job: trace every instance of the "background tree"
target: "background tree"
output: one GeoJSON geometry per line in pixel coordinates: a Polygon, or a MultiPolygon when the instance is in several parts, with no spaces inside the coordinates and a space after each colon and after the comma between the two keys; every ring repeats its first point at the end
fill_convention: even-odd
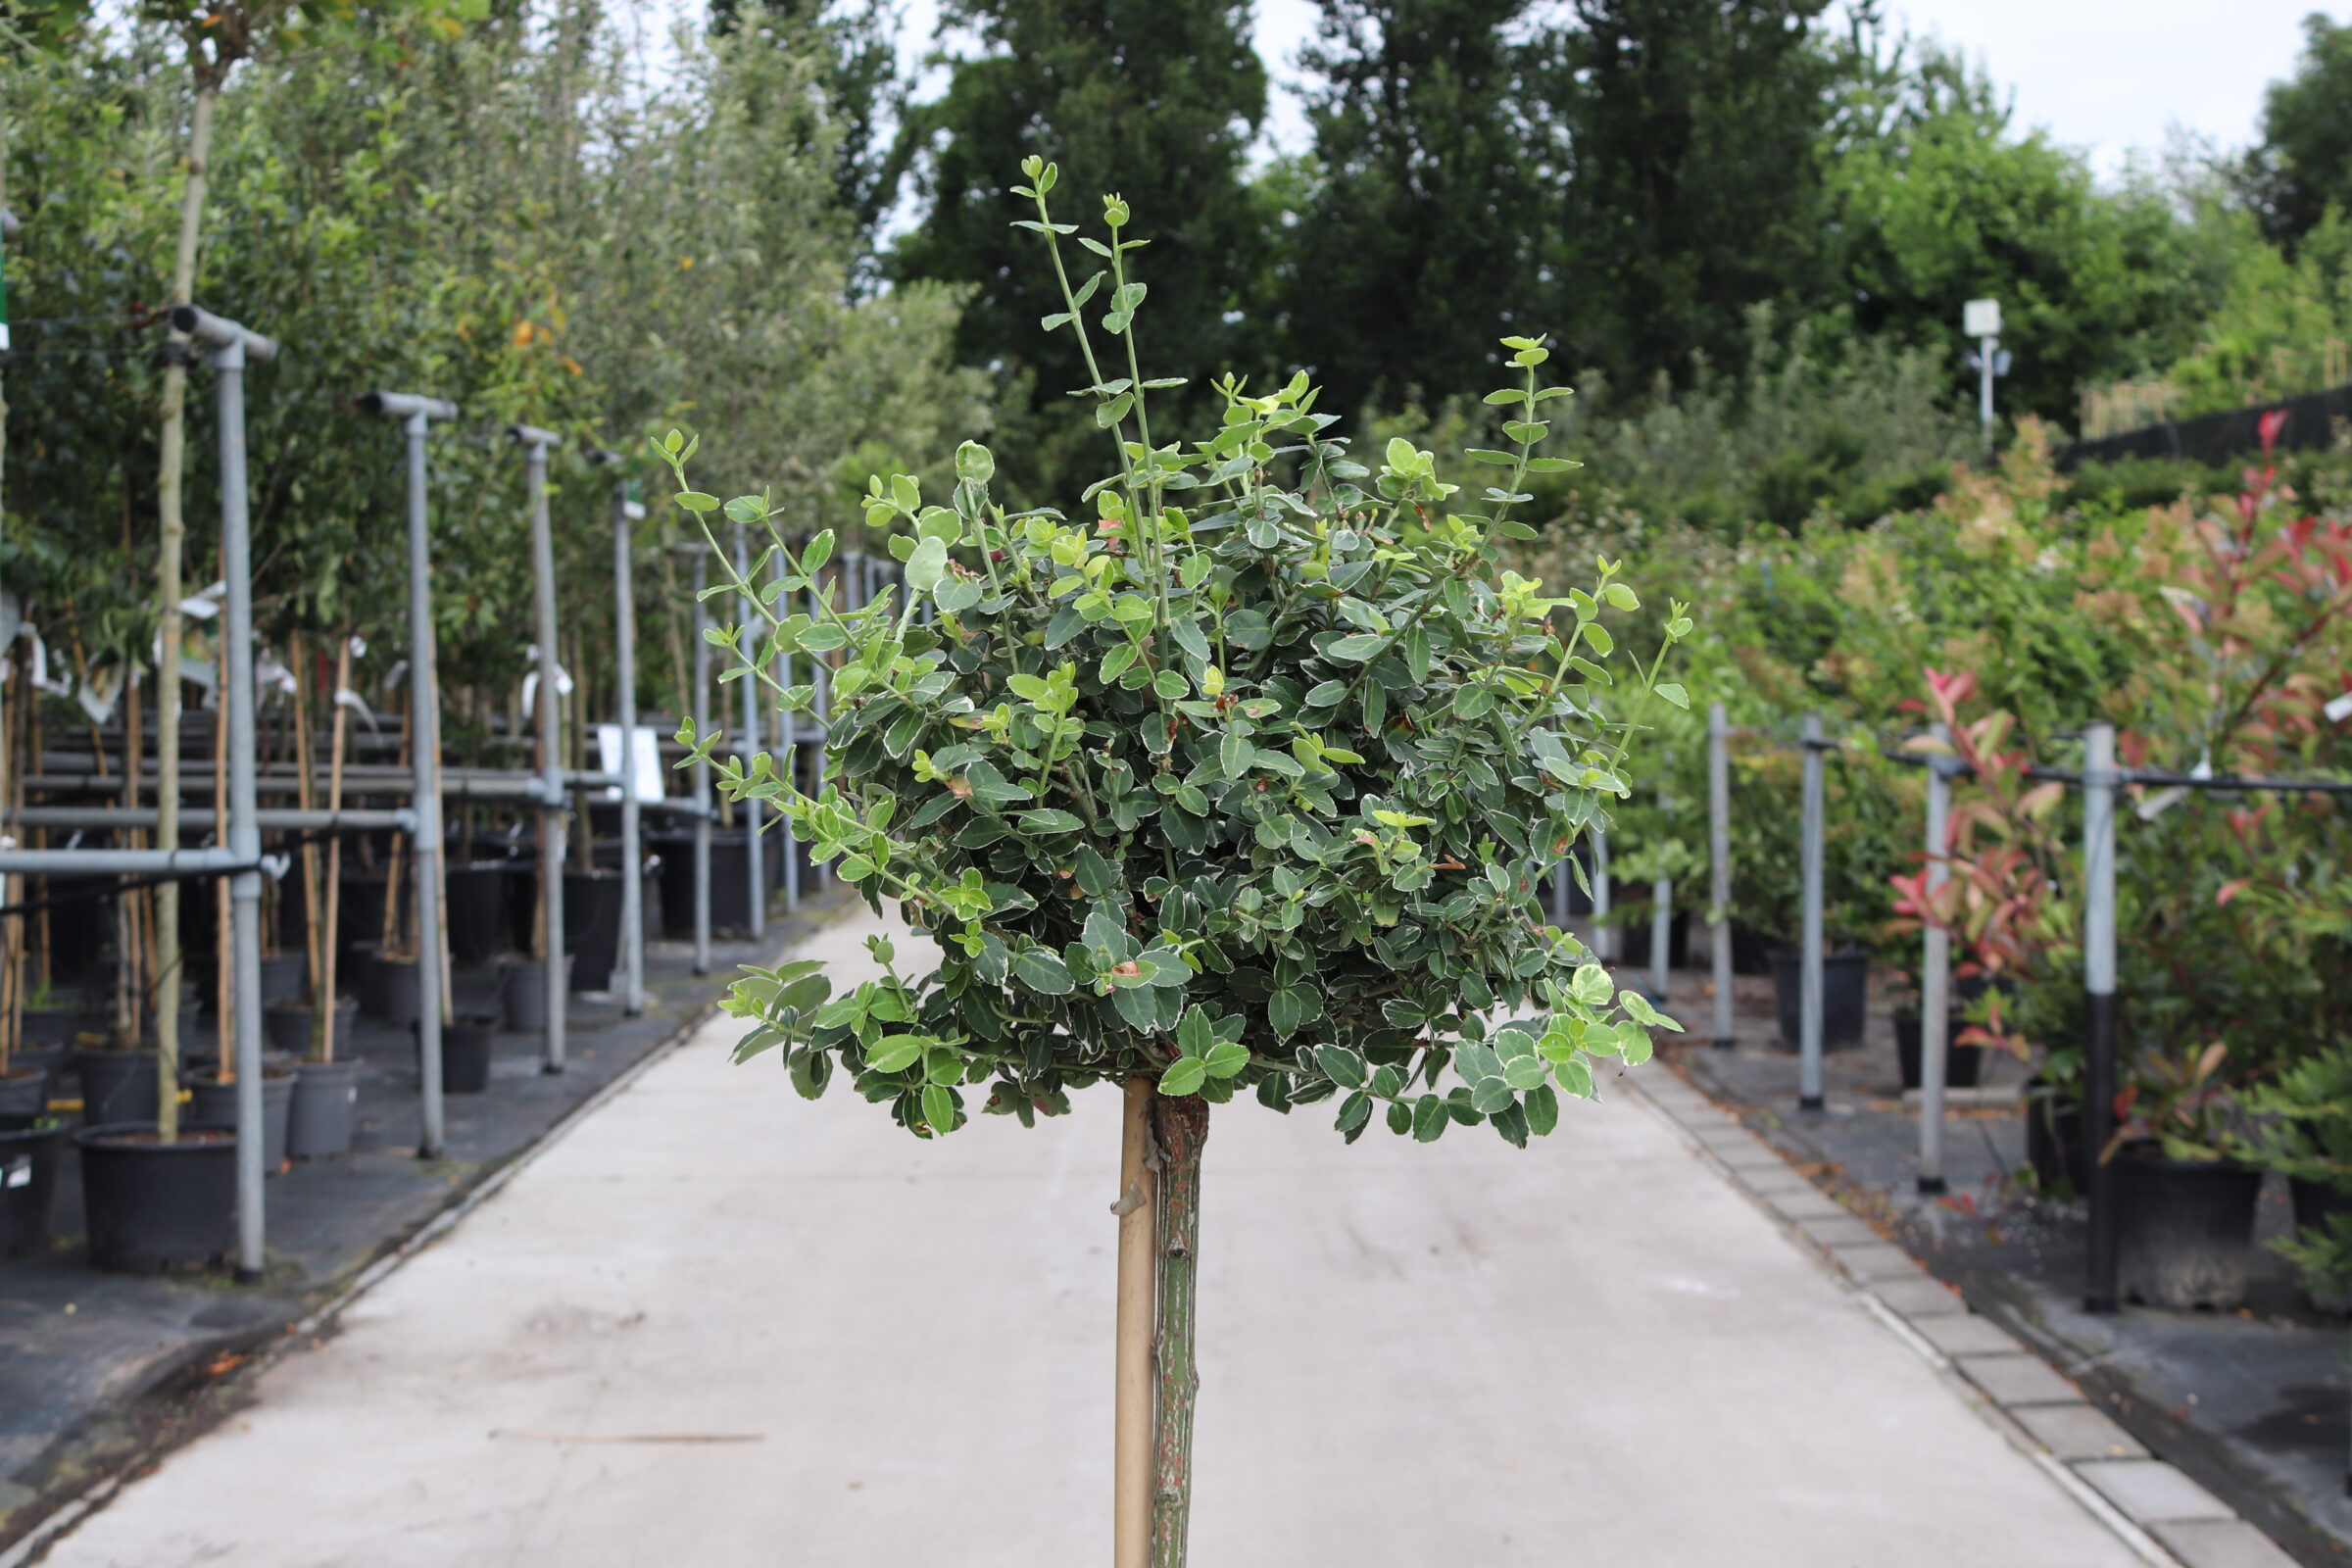
{"type": "Polygon", "coordinates": [[[1623,385],[1642,385],[1660,368],[1683,374],[1695,352],[1722,360],[1738,351],[1748,307],[1823,288],[1818,269],[1826,140],[1838,64],[1812,27],[1828,0],[1574,0],[1575,29],[1562,36],[1548,95],[1574,148],[1574,170],[1556,245],[1575,318],[1565,325],[1576,364],[1600,366],[1623,385]]]}
{"type": "Polygon", "coordinates": [[[1298,62],[1313,81],[1306,94],[1313,140],[1311,182],[1288,233],[1282,289],[1285,349],[1317,377],[1334,409],[1352,411],[1371,400],[1396,408],[1425,389],[1484,385],[1496,362],[1488,347],[1506,334],[1544,332],[1559,324],[1545,315],[1557,294],[1542,271],[1542,235],[1567,172],[1560,138],[1546,132],[1546,107],[1530,89],[1552,40],[1521,38],[1529,0],[1323,0],[1319,31],[1298,62]]]}
{"type": "Polygon", "coordinates": [[[942,32],[969,29],[982,51],[955,60],[944,95],[909,110],[898,145],[897,168],[911,176],[922,215],[888,262],[895,280],[940,279],[972,286],[956,340],[962,364],[986,367],[998,384],[1008,488],[1016,498],[1043,495],[1099,434],[1090,410],[1062,390],[1091,383],[1071,333],[1040,334],[1039,320],[1063,309],[1053,276],[1032,266],[1031,237],[1007,226],[1025,214],[1007,192],[1005,172],[1036,153],[1103,182],[1069,194],[1073,207],[1092,212],[1112,188],[1161,220],[1130,271],[1151,289],[1154,366],[1191,383],[1174,405],[1181,412],[1204,406],[1207,377],[1226,369],[1255,370],[1267,363],[1268,303],[1250,292],[1268,237],[1244,176],[1247,155],[1265,110],[1266,70],[1250,42],[1250,10],[1243,0],[956,0],[942,11],[942,32]]]}
{"type": "Polygon", "coordinates": [[[2305,49],[2290,77],[2272,83],[2267,92],[2261,140],[2246,158],[2245,186],[2273,239],[2291,246],[2318,225],[2329,208],[2352,209],[2352,25],[2337,24],[2316,11],[2304,20],[2305,49]]]}

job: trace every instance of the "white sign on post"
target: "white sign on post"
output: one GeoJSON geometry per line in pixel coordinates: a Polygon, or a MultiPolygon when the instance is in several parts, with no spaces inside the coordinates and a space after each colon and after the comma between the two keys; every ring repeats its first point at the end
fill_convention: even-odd
{"type": "Polygon", "coordinates": [[[1964,335],[1974,338],[1997,337],[2002,331],[2001,304],[1995,299],[1979,299],[1966,302],[1964,306],[1963,327],[1964,335]]]}

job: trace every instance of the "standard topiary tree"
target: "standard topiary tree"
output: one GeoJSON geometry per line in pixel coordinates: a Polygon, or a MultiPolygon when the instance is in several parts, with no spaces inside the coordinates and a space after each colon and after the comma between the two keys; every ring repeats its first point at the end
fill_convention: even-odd
{"type": "MultiPolygon", "coordinates": [[[[1079,239],[1100,266],[1073,283],[1047,205],[1055,168],[1032,158],[1023,171],[1066,306],[1043,324],[1077,335],[1098,423],[1116,439],[1116,469],[1085,491],[1082,512],[1008,514],[988,496],[995,459],[967,443],[947,504],[928,504],[908,477],[872,482],[866,523],[894,536],[906,591],[850,612],[789,612],[830,559],[830,532],[793,549],[764,497],[725,501],[727,517],[770,529],[783,597],[760,598],[726,567],[712,597],[753,591],[764,619],[712,634],[785,710],[806,710],[812,690],[770,678],[782,654],[838,659],[822,794],[806,797],[764,756],[717,761],[715,734],[680,733],[734,798],[766,801],[878,910],[890,899],[943,950],[931,974],[901,974],[888,941],[872,944],[886,974],[837,997],[814,961],[750,971],[728,1005],[755,1023],[736,1058],[779,1048],[801,1094],[819,1097],[837,1071],[916,1136],[945,1136],[976,1112],[1034,1119],[1065,1111],[1070,1089],[1116,1082],[1128,1093],[1120,1271],[1119,1564],[1183,1562],[1189,1505],[1200,1159],[1211,1106],[1246,1091],[1275,1111],[1336,1100],[1336,1128],[1351,1143],[1375,1121],[1423,1142],[1483,1122],[1515,1146],[1554,1129],[1561,1097],[1591,1098],[1597,1064],[1647,1058],[1650,1027],[1675,1027],[1540,915],[1535,879],[1630,788],[1621,684],[1684,706],[1683,690],[1655,679],[1668,647],[1690,629],[1679,604],[1647,667],[1617,651],[1605,614],[1639,608],[1613,564],[1557,598],[1496,564],[1526,475],[1567,466],[1533,453],[1545,434],[1539,341],[1505,339],[1520,384],[1493,394],[1510,449],[1470,452],[1508,479],[1466,508],[1430,454],[1392,440],[1376,470],[1350,457],[1303,374],[1261,396],[1226,379],[1222,426],[1188,450],[1152,432],[1134,323],[1147,287],[1131,277],[1127,207],[1105,200],[1106,240],[1079,239]]],[[[685,480],[694,443],[673,432],[660,444],[692,513],[723,510],[685,480]]]]}

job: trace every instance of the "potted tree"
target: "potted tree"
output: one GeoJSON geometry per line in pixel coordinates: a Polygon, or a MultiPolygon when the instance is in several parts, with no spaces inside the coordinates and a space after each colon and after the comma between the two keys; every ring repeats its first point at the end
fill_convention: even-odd
{"type": "MultiPolygon", "coordinates": [[[[1072,283],[1047,202],[1055,167],[1031,158],[1022,188],[1065,292],[1047,328],[1076,333],[1096,379],[1086,390],[1117,460],[1075,518],[1048,509],[1010,515],[991,499],[992,454],[966,443],[944,505],[904,474],[871,484],[866,518],[904,564],[905,590],[852,612],[818,602],[718,634],[738,666],[791,710],[813,696],[768,673],[782,652],[837,659],[824,786],[811,799],[762,756],[717,761],[714,734],[680,733],[732,798],[766,802],[878,909],[890,901],[943,946],[937,970],[863,982],[839,997],[814,961],[751,972],[727,1004],[753,1023],[737,1057],[778,1050],[801,1093],[815,1098],[839,1075],[917,1137],[946,1137],[974,1115],[1054,1116],[1076,1088],[1116,1083],[1125,1095],[1118,1462],[1120,1562],[1184,1561],[1197,1373],[1192,1345],[1202,1149],[1213,1107],[1248,1092],[1273,1111],[1333,1102],[1336,1129],[1351,1143],[1375,1124],[1424,1142],[1482,1123],[1514,1145],[1545,1133],[1609,1064],[1642,1062],[1663,1018],[1541,914],[1535,879],[1627,794],[1631,725],[1614,716],[1626,687],[1684,702],[1647,662],[1621,655],[1607,619],[1640,604],[1612,563],[1556,596],[1495,564],[1528,475],[1564,466],[1534,452],[1546,433],[1540,340],[1504,340],[1520,382],[1493,395],[1507,447],[1471,452],[1501,480],[1472,501],[1402,438],[1369,464],[1354,460],[1302,375],[1258,396],[1228,377],[1220,425],[1190,451],[1154,433],[1134,325],[1146,287],[1131,278],[1127,206],[1106,198],[1097,271],[1072,283]]],[[[797,592],[831,557],[831,532],[792,548],[764,496],[720,501],[686,482],[695,444],[673,431],[659,446],[679,476],[679,506],[769,529],[773,542],[749,575],[797,592]]],[[[745,588],[713,538],[727,595],[745,588]]],[[[1677,606],[1664,644],[1690,630],[1677,606]]]]}

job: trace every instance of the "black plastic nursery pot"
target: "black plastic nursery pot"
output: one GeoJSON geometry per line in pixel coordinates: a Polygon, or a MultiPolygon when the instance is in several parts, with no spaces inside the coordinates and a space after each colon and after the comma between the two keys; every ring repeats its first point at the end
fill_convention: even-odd
{"type": "Polygon", "coordinates": [[[61,1043],[44,1043],[37,1045],[23,1046],[10,1054],[9,1060],[13,1065],[41,1068],[47,1075],[46,1093],[52,1098],[63,1098],[66,1093],[65,1080],[71,1069],[72,1047],[61,1043]]]}
{"type": "MultiPolygon", "coordinates": [[[[544,1031],[548,1024],[545,990],[545,960],[536,958],[514,958],[502,965],[500,990],[502,1009],[507,1028],[518,1032],[544,1031]]],[[[568,952],[564,957],[568,968],[574,961],[568,952]]]]}
{"type": "Polygon", "coordinates": [[[2027,1087],[2027,1153],[2037,1186],[2046,1193],[2064,1183],[2073,1194],[2086,1193],[2088,1168],[2083,1146],[2085,1136],[2082,1109],[2079,1097],[2056,1093],[2037,1080],[2027,1087]]]}
{"type": "Polygon", "coordinates": [[[361,1009],[395,1027],[403,1027],[414,1024],[420,1012],[420,984],[416,960],[413,957],[389,957],[378,955],[369,960],[367,982],[359,999],[361,1009]]]}
{"type": "MultiPolygon", "coordinates": [[[[274,1174],[286,1165],[288,1132],[295,1082],[294,1069],[289,1065],[268,1064],[262,1074],[262,1090],[265,1172],[274,1174]]],[[[234,1127],[237,1123],[238,1083],[207,1073],[191,1075],[187,1080],[191,1096],[186,1120],[190,1126],[234,1127]]]]}
{"type": "Polygon", "coordinates": [[[494,1043],[501,1021],[493,1016],[459,1017],[441,1030],[442,1088],[446,1094],[478,1094],[488,1089],[494,1043]]]}
{"type": "MultiPolygon", "coordinates": [[[[710,922],[713,935],[749,930],[748,859],[742,831],[712,830],[710,860],[710,922]]],[[[688,834],[663,834],[649,841],[660,857],[660,900],[663,932],[674,940],[690,940],[694,929],[694,839],[688,834]]]]}
{"type": "Polygon", "coordinates": [[[119,1272],[158,1274],[217,1267],[230,1255],[235,1246],[235,1132],[220,1128],[183,1128],[176,1143],[163,1144],[153,1121],[95,1125],[77,1134],[90,1259],[97,1267],[119,1272]]]}
{"type": "Polygon", "coordinates": [[[296,1000],[304,996],[308,988],[308,961],[305,953],[295,952],[262,956],[260,959],[262,1000],[265,1004],[296,1000]]]}
{"type": "Polygon", "coordinates": [[[509,861],[491,861],[450,867],[444,875],[447,888],[446,913],[452,960],[464,964],[484,964],[510,949],[509,904],[512,882],[509,861]]]}
{"type": "Polygon", "coordinates": [[[49,1250],[58,1155],[67,1133],[63,1121],[51,1116],[0,1116],[0,1259],[38,1255],[49,1250]]]}
{"type": "Polygon", "coordinates": [[[103,1026],[99,1011],[85,1002],[76,1002],[43,1007],[26,1006],[22,1013],[22,1038],[28,1044],[53,1044],[72,1047],[83,1030],[95,1031],[103,1026]]]}
{"type": "Polygon", "coordinates": [[[1733,972],[1738,975],[1762,977],[1772,973],[1772,954],[1775,944],[1763,933],[1737,920],[1730,922],[1730,941],[1733,972]]]}
{"type": "Polygon", "coordinates": [[[603,870],[574,870],[565,872],[564,892],[564,949],[573,961],[568,979],[571,990],[600,993],[609,990],[619,948],[623,885],[621,872],[603,870]]]}
{"type": "Polygon", "coordinates": [[[2248,1282],[2261,1171],[2229,1162],[2168,1159],[2151,1152],[2124,1151],[2110,1162],[2117,1229],[2118,1288],[2124,1298],[2157,1307],[2230,1309],[2241,1303],[2248,1282]]]}
{"type": "MultiPolygon", "coordinates": [[[[1654,962],[1651,949],[1653,917],[1646,906],[1635,905],[1625,909],[1622,923],[1618,928],[1618,961],[1622,966],[1646,970],[1654,962]]],[[[1689,968],[1690,918],[1688,910],[1671,911],[1668,951],[1669,967],[1675,969],[1689,968]]]]}
{"type": "MultiPolygon", "coordinates": [[[[1825,1050],[1848,1048],[1861,1044],[1866,1014],[1869,956],[1861,951],[1841,951],[1824,955],[1821,1042],[1825,1050]]],[[[1801,955],[1795,950],[1778,949],[1771,956],[1781,1041],[1788,1050],[1798,1047],[1801,1027],[1801,955]]]]}
{"type": "MultiPolygon", "coordinates": [[[[307,1001],[275,1004],[264,1009],[265,1038],[270,1051],[297,1057],[310,1055],[312,1050],[317,1007],[307,1001]]],[[[356,1000],[342,999],[336,1004],[333,1015],[331,1050],[338,1056],[348,1052],[359,1009],[356,1000]]]]}
{"type": "Polygon", "coordinates": [[[158,1057],[154,1050],[81,1050],[74,1053],[74,1065],[82,1087],[84,1126],[144,1122],[153,1124],[161,1107],[157,1083],[158,1057]]]}
{"type": "Polygon", "coordinates": [[[293,1084],[286,1152],[295,1157],[316,1158],[340,1156],[350,1151],[355,1128],[360,1063],[352,1061],[305,1062],[298,1067],[293,1084]]]}
{"type": "Polygon", "coordinates": [[[2352,1193],[2331,1185],[2314,1182],[2297,1177],[2289,1179],[2289,1193],[2294,1226],[2299,1236],[2311,1239],[2323,1238],[2328,1233],[2330,1220],[2338,1215],[2352,1214],[2352,1193]]]}
{"type": "MultiPolygon", "coordinates": [[[[1967,1025],[1964,1017],[1953,1013],[1946,1023],[1945,1086],[1949,1088],[1973,1088],[1980,1085],[1986,1048],[1980,1046],[1958,1046],[1951,1044],[1967,1025]]],[[[1896,1012],[1892,1020],[1902,1087],[1906,1092],[1924,1087],[1922,1020],[1917,1012],[1896,1012]]]]}
{"type": "Polygon", "coordinates": [[[49,1074],[45,1065],[26,1063],[13,1054],[9,1067],[0,1074],[0,1116],[39,1116],[47,1110],[49,1074]]]}

